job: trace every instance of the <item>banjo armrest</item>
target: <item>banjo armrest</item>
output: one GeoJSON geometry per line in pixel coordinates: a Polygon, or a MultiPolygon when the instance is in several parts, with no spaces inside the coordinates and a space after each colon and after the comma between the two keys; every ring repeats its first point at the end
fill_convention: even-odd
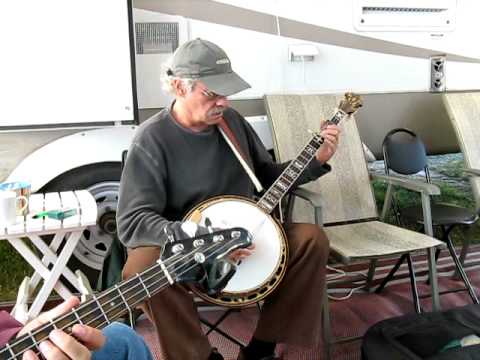
{"type": "MultiPolygon", "coordinates": [[[[302,187],[299,187],[290,192],[291,195],[298,197],[310,203],[314,209],[315,218],[315,222],[318,226],[323,224],[322,212],[323,200],[321,194],[307,189],[302,187]]],[[[289,217],[290,219],[293,206],[293,199],[290,201],[292,205],[289,205],[289,213],[290,211],[289,217]]]]}

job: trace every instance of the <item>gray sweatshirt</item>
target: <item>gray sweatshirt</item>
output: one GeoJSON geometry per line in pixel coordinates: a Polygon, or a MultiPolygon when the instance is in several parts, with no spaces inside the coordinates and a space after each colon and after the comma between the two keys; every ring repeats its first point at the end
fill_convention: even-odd
{"type": "MultiPolygon", "coordinates": [[[[255,191],[254,185],[215,125],[201,132],[195,132],[183,127],[173,119],[169,109],[165,109],[141,125],[137,131],[130,148],[122,175],[117,213],[117,224],[119,237],[122,243],[130,248],[145,246],[163,246],[166,240],[164,229],[167,224],[178,235],[180,222],[186,213],[197,204],[212,197],[220,195],[237,195],[252,198],[255,191]]],[[[279,164],[274,162],[250,124],[233,109],[227,109],[224,113],[224,117],[239,143],[248,163],[266,190],[275,181],[289,162],[279,164]]],[[[311,181],[328,172],[330,168],[328,164],[321,164],[314,159],[297,181],[296,185],[311,181]]]]}

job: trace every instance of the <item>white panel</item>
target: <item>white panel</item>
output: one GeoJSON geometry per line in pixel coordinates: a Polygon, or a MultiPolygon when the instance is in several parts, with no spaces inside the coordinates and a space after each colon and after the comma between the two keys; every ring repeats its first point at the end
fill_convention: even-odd
{"type": "Polygon", "coordinates": [[[0,38],[2,45],[2,65],[0,69],[0,98],[2,102],[0,109],[0,126],[12,126],[69,123],[80,123],[133,120],[133,106],[127,0],[86,0],[68,1],[48,0],[4,1],[0,13],[0,38]]]}

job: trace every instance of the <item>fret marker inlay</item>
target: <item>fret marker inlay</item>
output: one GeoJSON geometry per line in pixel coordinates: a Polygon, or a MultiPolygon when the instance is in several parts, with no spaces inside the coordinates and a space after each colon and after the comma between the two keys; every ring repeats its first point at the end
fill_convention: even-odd
{"type": "Polygon", "coordinates": [[[72,312],[77,320],[80,324],[84,325],[84,324],[81,318],[77,312],[76,309],[72,309],[72,312]]]}
{"type": "Polygon", "coordinates": [[[13,357],[13,359],[17,359],[17,357],[13,350],[9,344],[10,343],[6,343],[5,347],[6,345],[6,347],[9,351],[13,357]]]}
{"type": "Polygon", "coordinates": [[[161,259],[157,260],[158,265],[159,264],[167,279],[170,284],[173,284],[174,282],[171,276],[161,259]]]}
{"type": "Polygon", "coordinates": [[[98,305],[98,307],[105,319],[108,324],[112,323],[110,321],[110,320],[104,310],[100,302],[95,295],[94,297],[93,295],[93,298],[98,305]]]}
{"type": "Polygon", "coordinates": [[[28,335],[32,340],[33,344],[37,349],[39,352],[40,350],[39,345],[36,339],[33,334],[32,334],[29,330],[28,335]]]}
{"type": "Polygon", "coordinates": [[[148,289],[144,283],[144,282],[140,275],[138,273],[136,274],[141,284],[146,292],[149,298],[150,296],[151,298],[151,295],[148,289]]]}
{"type": "Polygon", "coordinates": [[[130,306],[124,296],[118,285],[117,284],[113,286],[117,289],[117,290],[123,302],[124,302],[127,309],[130,314],[132,311],[130,306]]]}

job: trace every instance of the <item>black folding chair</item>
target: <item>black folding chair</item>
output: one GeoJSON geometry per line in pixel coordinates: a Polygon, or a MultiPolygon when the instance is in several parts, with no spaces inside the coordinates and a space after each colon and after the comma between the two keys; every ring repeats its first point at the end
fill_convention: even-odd
{"type": "MultiPolygon", "coordinates": [[[[383,142],[383,151],[386,175],[390,175],[391,171],[403,175],[412,175],[423,171],[425,175],[425,182],[431,183],[430,175],[425,147],[421,139],[413,131],[403,128],[396,128],[387,133],[383,142]]],[[[442,293],[467,290],[475,304],[479,302],[476,294],[463,268],[463,264],[458,258],[451,237],[451,232],[456,226],[473,224],[478,218],[477,213],[461,206],[431,201],[431,213],[432,225],[441,231],[441,240],[446,243],[451,256],[455,264],[456,270],[465,284],[465,289],[446,291],[442,293]]],[[[399,207],[398,201],[392,200],[392,205],[395,217],[400,226],[406,221],[424,226],[424,217],[421,204],[403,207],[399,207]]],[[[394,274],[407,256],[403,255],[389,274],[375,292],[379,293],[394,274]]],[[[437,248],[435,256],[437,262],[441,249],[437,248]]]]}

